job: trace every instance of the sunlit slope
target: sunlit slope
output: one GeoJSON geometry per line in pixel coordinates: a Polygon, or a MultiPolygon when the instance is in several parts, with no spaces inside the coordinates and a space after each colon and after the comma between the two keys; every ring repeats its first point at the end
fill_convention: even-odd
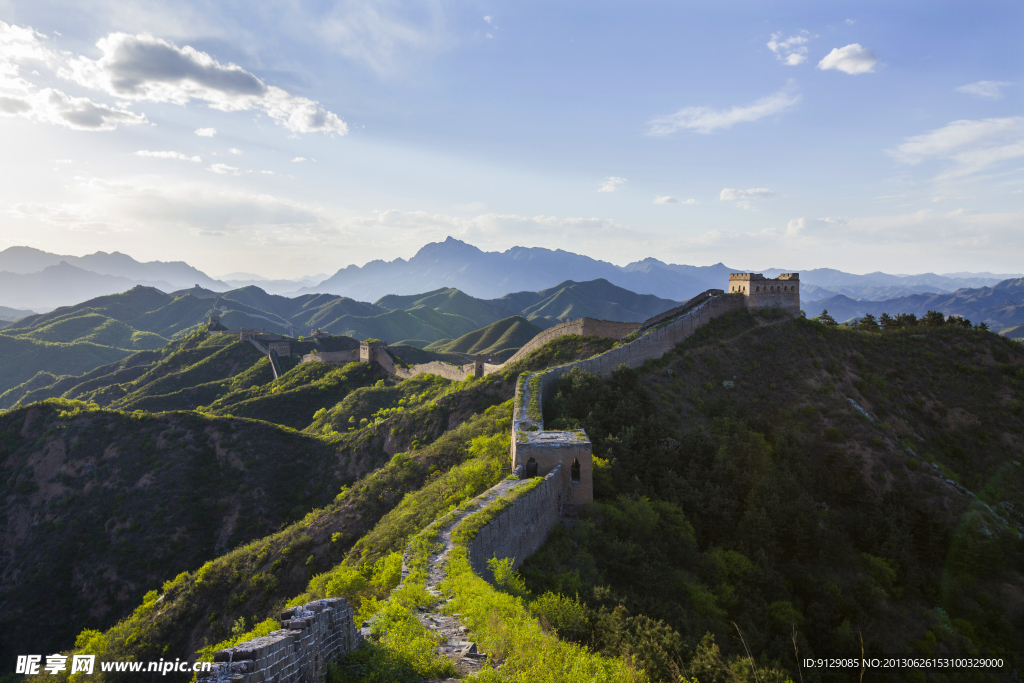
{"type": "Polygon", "coordinates": [[[450,341],[432,344],[425,348],[430,351],[470,354],[496,354],[502,351],[515,351],[527,343],[543,330],[520,316],[512,316],[450,341]]]}

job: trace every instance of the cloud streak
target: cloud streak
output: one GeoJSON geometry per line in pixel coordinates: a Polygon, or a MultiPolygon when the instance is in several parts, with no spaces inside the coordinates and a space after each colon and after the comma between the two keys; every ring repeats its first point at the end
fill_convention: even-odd
{"type": "Polygon", "coordinates": [[[997,100],[1003,97],[1003,89],[1012,84],[1009,82],[983,80],[957,87],[955,90],[961,93],[968,94],[985,99],[997,100]]]}
{"type": "Polygon", "coordinates": [[[894,149],[887,150],[888,154],[901,163],[916,165],[929,160],[946,160],[952,162],[953,167],[938,178],[945,179],[973,174],[1006,160],[1024,157],[1024,117],[1012,117],[954,121],[941,128],[908,138],[894,149]]]}
{"type": "Polygon", "coordinates": [[[753,122],[765,117],[780,113],[794,107],[800,100],[800,96],[791,84],[782,89],[745,106],[735,106],[728,109],[718,109],[702,106],[684,108],[673,114],[653,119],[648,125],[648,136],[666,136],[681,130],[690,130],[702,134],[709,134],[718,130],[730,128],[738,123],[753,122]]]}
{"type": "Polygon", "coordinates": [[[700,202],[692,198],[683,200],[670,196],[659,196],[654,199],[652,203],[659,205],[675,204],[690,205],[699,205],[700,202]]]}
{"type": "Polygon", "coordinates": [[[154,151],[140,150],[134,153],[138,156],[165,159],[171,159],[201,163],[202,159],[198,156],[193,156],[189,157],[188,155],[173,151],[154,151]]]}

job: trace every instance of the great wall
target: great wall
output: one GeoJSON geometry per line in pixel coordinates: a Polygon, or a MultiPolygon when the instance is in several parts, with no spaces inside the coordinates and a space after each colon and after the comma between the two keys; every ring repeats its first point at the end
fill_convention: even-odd
{"type": "MultiPolygon", "coordinates": [[[[511,559],[516,568],[543,545],[552,528],[593,500],[592,445],[584,430],[562,431],[543,430],[543,400],[551,397],[559,379],[576,368],[605,377],[621,365],[633,368],[662,357],[713,319],[737,309],[775,308],[799,315],[799,275],[791,272],[773,280],[754,273],[735,273],[730,276],[730,291],[710,290],[681,305],[641,323],[626,323],[580,318],[544,330],[502,365],[485,364],[479,356],[474,363],[458,366],[435,362],[405,368],[395,364],[383,342],[361,342],[359,350],[304,355],[303,362],[376,362],[389,373],[405,378],[431,372],[455,381],[496,373],[556,338],[568,335],[590,335],[629,341],[593,357],[536,372],[522,372],[517,380],[510,445],[511,467],[516,478],[503,480],[471,501],[459,514],[447,516],[437,532],[443,548],[430,559],[426,589],[443,602],[437,586],[444,577],[445,558],[453,548],[452,531],[470,512],[483,510],[537,476],[544,481],[519,497],[476,533],[467,548],[473,572],[489,580],[489,559],[511,559]]],[[[282,613],[282,630],[215,653],[213,670],[200,683],[227,681],[242,683],[321,681],[327,664],[355,648],[370,631],[352,623],[352,610],[343,598],[319,600],[282,613]]],[[[444,615],[437,606],[416,616],[423,625],[439,636],[438,653],[462,663],[463,672],[479,669],[485,656],[463,638],[466,631],[458,622],[457,615],[444,615]]],[[[278,353],[260,344],[269,356],[278,353]]],[[[260,343],[251,333],[249,342],[260,343]]]]}

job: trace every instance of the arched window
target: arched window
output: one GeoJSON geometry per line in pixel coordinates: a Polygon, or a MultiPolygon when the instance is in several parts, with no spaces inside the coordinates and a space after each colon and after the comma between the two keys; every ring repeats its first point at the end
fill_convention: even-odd
{"type": "Polygon", "coordinates": [[[575,457],[571,467],[571,479],[572,483],[580,483],[580,464],[577,458],[575,457]]]}

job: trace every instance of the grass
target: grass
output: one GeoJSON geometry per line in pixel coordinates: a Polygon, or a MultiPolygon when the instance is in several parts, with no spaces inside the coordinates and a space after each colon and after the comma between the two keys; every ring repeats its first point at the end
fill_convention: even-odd
{"type": "Polygon", "coordinates": [[[498,591],[472,571],[465,548],[459,547],[450,553],[447,565],[447,578],[440,587],[453,597],[445,606],[445,613],[460,615],[460,621],[470,629],[479,650],[487,652],[492,661],[500,661],[502,665],[498,671],[485,671],[476,678],[481,681],[528,681],[560,683],[608,682],[621,683],[647,681],[647,676],[630,661],[596,654],[581,646],[559,640],[554,633],[545,632],[523,598],[498,591]]]}

